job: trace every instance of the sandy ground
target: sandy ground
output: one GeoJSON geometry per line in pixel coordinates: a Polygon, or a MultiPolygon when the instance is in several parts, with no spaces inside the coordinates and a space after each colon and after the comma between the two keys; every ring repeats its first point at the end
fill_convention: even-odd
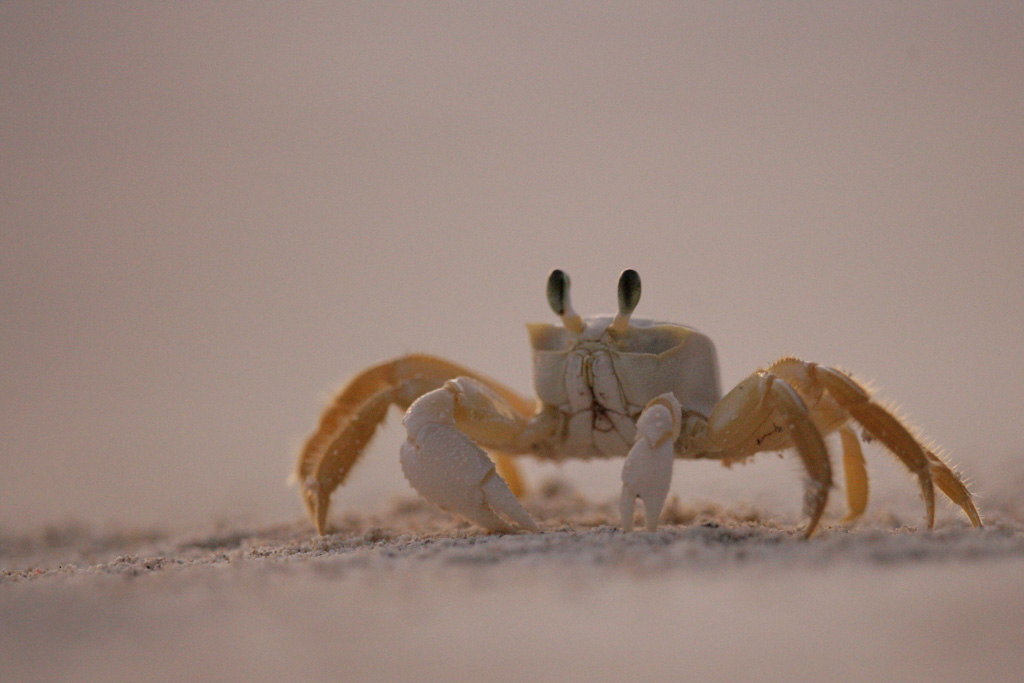
{"type": "Polygon", "coordinates": [[[137,530],[112,533],[67,525],[34,536],[2,537],[0,593],[0,679],[5,681],[234,680],[685,680],[1018,681],[1024,656],[1024,518],[1012,504],[989,509],[986,528],[978,530],[947,514],[934,532],[919,531],[914,511],[871,517],[854,530],[831,524],[807,543],[793,527],[749,506],[684,505],[672,499],[659,532],[622,534],[611,503],[594,504],[562,482],[550,482],[527,502],[546,533],[489,536],[409,497],[379,516],[335,515],[335,534],[314,538],[306,520],[261,529],[232,524],[202,531],[137,530]]]}

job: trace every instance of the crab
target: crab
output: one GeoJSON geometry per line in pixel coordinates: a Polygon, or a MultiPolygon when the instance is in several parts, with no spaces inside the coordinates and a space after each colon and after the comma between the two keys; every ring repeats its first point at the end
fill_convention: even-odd
{"type": "Polygon", "coordinates": [[[401,467],[409,484],[427,500],[492,532],[541,531],[519,499],[525,488],[512,457],[527,454],[546,460],[624,457],[620,505],[622,529],[633,530],[636,499],[641,500],[646,530],[655,531],[668,493],[675,459],[714,459],[728,466],[763,452],[795,451],[805,471],[803,537],[810,537],[819,526],[834,481],[826,436],[837,432],[841,446],[848,513],[843,521],[850,524],[864,513],[869,495],[866,468],[856,426],[866,440],[877,440],[917,478],[925,506],[927,528],[935,524],[935,486],[964,511],[973,526],[981,526],[981,519],[963,478],[847,372],[788,356],[754,372],[722,396],[715,350],[710,338],[684,325],[631,317],[641,295],[641,281],[635,270],[625,270],[618,281],[618,314],[582,318],[571,306],[569,276],[555,269],[547,280],[547,299],[561,324],[528,324],[536,400],[529,400],[506,386],[453,362],[429,355],[409,354],[371,367],[356,375],[334,398],[299,456],[296,473],[305,505],[319,535],[327,533],[327,516],[331,493],[344,481],[393,404],[403,410],[407,437],[400,450],[401,467]]]}

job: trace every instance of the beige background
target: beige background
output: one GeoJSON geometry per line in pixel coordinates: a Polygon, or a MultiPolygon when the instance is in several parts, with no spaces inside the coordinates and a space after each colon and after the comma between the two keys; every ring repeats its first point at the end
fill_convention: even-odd
{"type": "MultiPolygon", "coordinates": [[[[529,391],[529,359],[523,321],[552,319],[542,294],[547,271],[560,266],[572,274],[578,310],[610,311],[619,270],[636,267],[644,281],[639,314],[693,324],[716,339],[726,386],[782,353],[841,365],[873,379],[970,472],[985,501],[1020,494],[1024,368],[1024,248],[1024,5],[1017,3],[688,4],[416,4],[94,3],[3,2],[0,19],[0,527],[22,529],[74,519],[101,525],[202,523],[226,517],[290,520],[301,514],[296,493],[283,485],[294,455],[330,390],[370,362],[412,350],[443,354],[529,391]]],[[[793,462],[767,458],[735,473],[695,464],[677,467],[674,491],[688,498],[772,497],[797,512],[799,488],[793,462]]],[[[398,429],[390,430],[335,500],[337,508],[374,505],[408,490],[397,467],[398,429]]],[[[566,468],[569,475],[599,495],[615,496],[618,464],[566,468]]],[[[871,460],[881,494],[916,500],[913,488],[885,458],[871,460]]]]}

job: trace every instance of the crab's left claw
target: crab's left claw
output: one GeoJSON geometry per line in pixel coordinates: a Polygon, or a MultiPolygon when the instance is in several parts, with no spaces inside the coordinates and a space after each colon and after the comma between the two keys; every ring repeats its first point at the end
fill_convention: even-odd
{"type": "Polygon", "coordinates": [[[638,496],[643,501],[646,530],[652,531],[656,530],[671,482],[675,440],[679,437],[682,419],[680,402],[670,393],[666,393],[652,400],[643,410],[636,423],[637,433],[635,442],[626,459],[622,472],[623,485],[620,504],[623,530],[632,531],[635,501],[638,496]]]}
{"type": "Polygon", "coordinates": [[[505,518],[530,531],[540,530],[519,502],[484,451],[458,427],[459,417],[465,414],[472,415],[474,419],[462,421],[467,429],[471,425],[484,436],[514,428],[515,418],[499,410],[499,399],[482,384],[469,378],[462,377],[445,383],[443,387],[424,394],[413,403],[404,419],[408,437],[401,448],[400,457],[403,472],[410,485],[429,501],[444,509],[462,516],[490,531],[505,532],[513,531],[505,518]]]}

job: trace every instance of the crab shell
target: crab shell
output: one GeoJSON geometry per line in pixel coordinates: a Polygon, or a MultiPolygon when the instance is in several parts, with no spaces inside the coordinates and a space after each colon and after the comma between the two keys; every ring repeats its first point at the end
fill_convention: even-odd
{"type": "Polygon", "coordinates": [[[714,346],[708,337],[688,327],[671,323],[633,318],[622,333],[613,329],[613,316],[583,317],[584,330],[577,334],[560,325],[537,323],[527,325],[533,352],[534,387],[543,411],[563,419],[559,452],[576,457],[585,457],[625,455],[635,440],[635,422],[643,408],[653,399],[666,393],[672,393],[686,412],[695,412],[707,417],[721,397],[719,374],[714,346]]]}

